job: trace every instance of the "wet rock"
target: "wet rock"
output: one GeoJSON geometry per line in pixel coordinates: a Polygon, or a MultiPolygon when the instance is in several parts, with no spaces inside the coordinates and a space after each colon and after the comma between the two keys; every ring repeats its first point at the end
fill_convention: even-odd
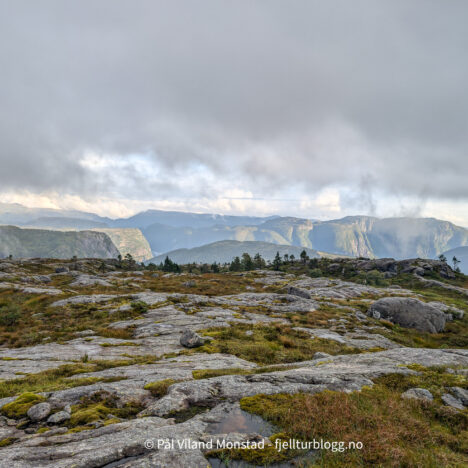
{"type": "Polygon", "coordinates": [[[413,298],[397,297],[385,297],[374,302],[368,310],[368,315],[377,319],[385,319],[406,328],[413,328],[423,332],[436,333],[443,331],[445,327],[446,319],[446,314],[433,306],[413,298]]]}
{"type": "Polygon", "coordinates": [[[51,406],[50,404],[46,402],[42,402],[35,405],[30,408],[27,412],[27,416],[33,421],[40,421],[46,418],[50,414],[51,410],[51,406]]]}
{"type": "Polygon", "coordinates": [[[202,346],[205,342],[205,339],[198,335],[198,334],[191,330],[187,329],[182,334],[180,338],[180,344],[185,347],[188,348],[194,348],[202,346]]]}
{"type": "Polygon", "coordinates": [[[432,401],[433,399],[433,395],[428,390],[421,388],[411,388],[403,393],[401,396],[406,399],[415,399],[432,401]]]}

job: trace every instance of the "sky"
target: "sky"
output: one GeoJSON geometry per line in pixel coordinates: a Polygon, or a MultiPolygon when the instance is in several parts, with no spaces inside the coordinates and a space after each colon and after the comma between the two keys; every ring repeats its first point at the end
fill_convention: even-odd
{"type": "Polygon", "coordinates": [[[290,0],[200,0],[98,0],[0,0],[0,201],[36,206],[80,209],[118,218],[151,208],[232,214],[268,215],[275,214],[324,219],[360,214],[379,216],[432,216],[468,227],[468,61],[466,57],[468,4],[465,0],[290,0]]]}

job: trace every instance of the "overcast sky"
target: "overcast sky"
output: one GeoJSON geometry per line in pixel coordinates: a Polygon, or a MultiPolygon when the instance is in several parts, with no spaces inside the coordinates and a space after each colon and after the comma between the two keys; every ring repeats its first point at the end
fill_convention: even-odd
{"type": "Polygon", "coordinates": [[[142,209],[155,208],[240,214],[286,214],[315,218],[334,218],[350,214],[435,216],[468,226],[468,2],[464,0],[280,0],[185,0],[69,0],[0,0],[0,201],[16,201],[31,206],[49,206],[84,209],[112,216],[127,215],[142,209]]]}

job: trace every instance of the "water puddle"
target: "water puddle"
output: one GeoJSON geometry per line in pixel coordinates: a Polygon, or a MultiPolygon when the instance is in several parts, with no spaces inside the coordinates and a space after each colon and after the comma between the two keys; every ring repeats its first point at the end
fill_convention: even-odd
{"type": "MultiPolygon", "coordinates": [[[[267,464],[268,468],[300,468],[310,466],[310,464],[314,459],[315,457],[313,453],[307,455],[302,457],[298,457],[292,460],[286,461],[280,463],[276,463],[268,465],[267,464]]],[[[263,468],[258,465],[253,465],[241,460],[235,460],[223,461],[217,458],[208,457],[208,460],[212,468],[263,468]]]]}
{"type": "Polygon", "coordinates": [[[145,455],[139,455],[135,456],[131,456],[123,458],[124,459],[117,460],[108,464],[105,465],[101,468],[114,468],[122,465],[128,462],[136,460],[143,457],[145,455]]]}
{"type": "MultiPolygon", "coordinates": [[[[226,434],[234,432],[245,433],[257,433],[265,437],[268,437],[281,431],[279,429],[259,416],[246,412],[239,408],[235,408],[219,422],[210,424],[206,431],[211,434],[226,434]]],[[[312,451],[306,454],[287,461],[267,465],[271,468],[299,468],[305,466],[312,461],[315,456],[312,451]]],[[[209,456],[208,460],[212,468],[259,468],[259,466],[251,464],[241,460],[223,460],[209,456]]]]}
{"type": "Polygon", "coordinates": [[[257,433],[263,436],[268,437],[279,431],[278,428],[267,422],[259,416],[246,412],[239,408],[235,408],[220,421],[219,422],[210,424],[207,429],[207,432],[211,434],[225,434],[234,432],[245,433],[257,433]]]}

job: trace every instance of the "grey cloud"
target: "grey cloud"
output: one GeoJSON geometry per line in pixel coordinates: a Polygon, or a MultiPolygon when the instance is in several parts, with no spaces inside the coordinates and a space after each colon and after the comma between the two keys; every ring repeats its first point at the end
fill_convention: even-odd
{"type": "MultiPolygon", "coordinates": [[[[85,151],[108,152],[124,158],[131,153],[149,153],[173,176],[191,164],[201,164],[225,179],[234,178],[244,185],[271,195],[293,183],[310,192],[331,184],[354,184],[373,210],[371,194],[361,182],[369,177],[379,189],[419,196],[468,198],[466,178],[468,171],[468,64],[466,58],[468,4],[463,0],[447,2],[432,0],[360,0],[228,1],[88,0],[64,2],[60,0],[0,0],[0,184],[5,188],[57,189],[72,193],[109,192],[114,175],[96,177],[78,163],[85,151]]],[[[180,190],[176,183],[146,186],[147,195],[180,190]]],[[[127,168],[123,174],[138,191],[146,182],[127,168]]]]}

